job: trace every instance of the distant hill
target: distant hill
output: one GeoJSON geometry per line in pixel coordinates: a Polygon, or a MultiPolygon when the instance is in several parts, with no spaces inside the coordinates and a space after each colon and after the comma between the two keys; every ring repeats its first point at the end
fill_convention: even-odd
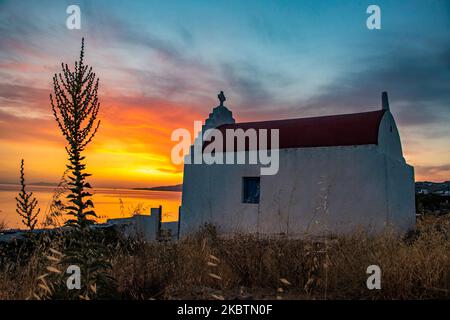
{"type": "Polygon", "coordinates": [[[450,181],[440,182],[433,182],[425,181],[423,182],[417,182],[415,183],[415,187],[416,193],[423,194],[432,194],[450,195],[450,181]]]}
{"type": "Polygon", "coordinates": [[[161,186],[145,188],[133,188],[133,190],[142,190],[161,191],[170,191],[181,192],[182,190],[182,184],[176,184],[178,185],[165,186],[161,186]]]}

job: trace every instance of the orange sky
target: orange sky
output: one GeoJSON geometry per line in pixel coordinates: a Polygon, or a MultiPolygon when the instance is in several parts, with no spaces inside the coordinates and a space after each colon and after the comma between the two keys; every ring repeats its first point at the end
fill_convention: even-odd
{"type": "MultiPolygon", "coordinates": [[[[101,101],[101,111],[99,115],[101,122],[100,130],[86,151],[87,164],[88,171],[94,174],[91,179],[99,186],[127,187],[150,186],[166,184],[177,184],[182,182],[182,166],[176,166],[171,163],[170,156],[170,151],[173,144],[170,140],[171,131],[182,126],[192,130],[190,117],[199,118],[192,110],[187,113],[186,106],[182,108],[164,101],[151,101],[146,109],[136,104],[129,104],[104,97],[101,101]]],[[[1,167],[0,172],[3,182],[13,182],[18,179],[18,166],[22,157],[26,160],[26,174],[28,182],[57,182],[65,168],[66,156],[64,148],[65,142],[60,133],[53,118],[49,114],[39,115],[35,117],[30,114],[26,114],[15,119],[4,117],[0,123],[2,134],[1,139],[1,167]]]]}
{"type": "MultiPolygon", "coordinates": [[[[195,111],[195,106],[178,105],[162,101],[145,99],[145,108],[137,101],[128,103],[119,99],[109,98],[102,95],[101,104],[102,111],[99,116],[102,122],[99,132],[86,151],[88,172],[94,173],[90,180],[98,187],[136,187],[177,184],[182,182],[182,166],[176,166],[171,163],[170,152],[174,144],[170,139],[171,131],[177,128],[187,128],[192,131],[193,119],[201,119],[208,115],[195,111]]],[[[49,112],[35,115],[31,112],[23,115],[4,115],[0,121],[0,127],[2,134],[0,138],[0,176],[3,182],[18,183],[18,171],[20,159],[24,158],[26,162],[26,177],[28,182],[57,182],[65,168],[66,156],[64,148],[65,142],[49,112]]],[[[424,148],[420,151],[411,152],[407,142],[412,140],[403,137],[405,156],[410,163],[431,163],[427,160],[436,149],[448,156],[448,150],[443,150],[440,141],[419,144],[424,148]]],[[[418,167],[416,171],[416,180],[442,180],[449,179],[446,171],[418,167]]],[[[41,105],[49,104],[42,96],[41,105]]]]}
{"type": "MultiPolygon", "coordinates": [[[[101,120],[101,127],[96,137],[86,150],[87,168],[93,175],[90,179],[96,187],[139,187],[178,184],[182,182],[182,166],[172,165],[170,158],[171,149],[175,143],[170,140],[171,132],[177,128],[188,128],[192,133],[194,120],[203,120],[214,106],[214,94],[211,90],[211,96],[203,105],[165,101],[161,99],[148,97],[132,91],[125,95],[121,95],[101,82],[100,96],[101,102],[101,110],[99,116],[101,120]]],[[[25,159],[27,182],[57,182],[65,168],[66,156],[64,148],[65,144],[51,113],[48,97],[51,89],[50,85],[51,73],[59,70],[40,67],[34,64],[20,63],[16,64],[2,64],[3,72],[23,73],[23,77],[27,78],[28,71],[46,74],[47,83],[30,91],[24,86],[11,85],[11,98],[0,107],[0,175],[2,183],[17,183],[19,178],[19,165],[21,157],[25,159]]],[[[416,166],[416,180],[448,180],[449,167],[439,165],[441,159],[431,156],[437,152],[445,159],[450,159],[450,154],[440,136],[432,142],[414,138],[414,134],[408,135],[408,129],[399,125],[404,147],[405,156],[410,164],[429,164],[422,166],[416,166]]],[[[239,120],[257,120],[270,117],[264,113],[258,117],[243,113],[245,117],[234,116],[239,120]]]]}
{"type": "Polygon", "coordinates": [[[416,180],[444,181],[450,179],[450,122],[449,102],[450,69],[448,64],[450,31],[447,12],[439,7],[422,6],[421,1],[414,4],[421,8],[404,15],[405,8],[393,2],[386,6],[395,17],[381,32],[369,32],[361,19],[359,6],[345,12],[346,19],[335,20],[341,9],[318,10],[316,4],[264,2],[256,3],[236,2],[198,3],[196,9],[184,2],[176,4],[184,9],[180,11],[161,1],[124,3],[119,1],[110,6],[82,5],[83,21],[82,30],[68,30],[65,26],[65,3],[57,2],[44,6],[24,1],[2,1],[0,8],[0,183],[19,183],[19,160],[24,157],[27,182],[57,182],[64,170],[67,156],[64,149],[65,143],[52,116],[49,100],[52,75],[60,70],[60,62],[71,64],[77,59],[82,35],[86,38],[86,63],[92,66],[100,79],[101,125],[98,134],[86,149],[87,171],[94,175],[89,179],[94,187],[140,187],[182,183],[182,166],[175,166],[170,162],[171,134],[175,128],[186,128],[192,132],[194,120],[204,120],[217,104],[217,91],[224,90],[227,97],[226,105],[233,113],[236,121],[246,121],[291,118],[368,111],[380,108],[380,91],[389,91],[391,110],[399,127],[405,158],[415,168],[416,180]]]}

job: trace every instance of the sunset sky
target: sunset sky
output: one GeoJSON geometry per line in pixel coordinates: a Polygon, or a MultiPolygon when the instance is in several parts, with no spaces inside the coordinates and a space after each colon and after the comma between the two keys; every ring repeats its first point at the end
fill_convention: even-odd
{"type": "Polygon", "coordinates": [[[182,183],[182,167],[171,164],[170,151],[174,144],[169,138],[175,128],[193,129],[193,120],[204,120],[217,104],[217,93],[222,89],[227,97],[226,105],[238,121],[290,118],[366,111],[380,108],[381,90],[389,91],[390,106],[399,127],[406,159],[416,169],[416,180],[450,181],[450,1],[398,1],[303,1],[204,1],[200,0],[168,1],[0,1],[0,183],[19,183],[18,172],[21,157],[25,159],[27,178],[30,182],[57,182],[65,168],[66,158],[63,139],[52,115],[49,100],[52,75],[60,70],[61,61],[71,65],[78,57],[82,36],[86,42],[86,61],[100,78],[101,128],[87,150],[87,168],[94,186],[113,187],[138,187],[182,183]],[[77,3],[81,9],[81,30],[67,30],[66,25],[66,7],[77,3]],[[381,6],[382,30],[368,30],[366,9],[371,3],[381,6]]]}

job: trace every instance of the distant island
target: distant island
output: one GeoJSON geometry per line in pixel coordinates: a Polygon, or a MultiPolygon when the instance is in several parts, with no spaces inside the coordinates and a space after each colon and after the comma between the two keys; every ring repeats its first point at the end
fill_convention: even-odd
{"type": "Polygon", "coordinates": [[[450,181],[440,182],[433,182],[426,181],[422,182],[417,182],[415,183],[416,191],[417,194],[431,194],[450,195],[450,181]]]}
{"type": "Polygon", "coordinates": [[[145,188],[131,188],[134,190],[142,190],[161,191],[170,191],[181,192],[182,190],[182,184],[176,184],[178,185],[162,186],[153,187],[145,188]]]}

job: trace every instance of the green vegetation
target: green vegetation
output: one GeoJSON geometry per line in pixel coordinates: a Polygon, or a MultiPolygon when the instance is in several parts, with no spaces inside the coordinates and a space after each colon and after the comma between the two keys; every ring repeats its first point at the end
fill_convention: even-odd
{"type": "Polygon", "coordinates": [[[416,209],[417,213],[425,215],[444,215],[450,213],[450,196],[446,196],[435,194],[416,194],[416,209]]]}
{"type": "MultiPolygon", "coordinates": [[[[56,192],[44,223],[47,227],[56,226],[60,218],[66,215],[71,217],[64,222],[66,229],[56,229],[52,232],[48,232],[40,237],[36,237],[24,242],[25,247],[29,254],[29,264],[33,266],[28,277],[31,283],[28,289],[28,298],[42,299],[47,298],[76,299],[89,299],[107,295],[115,285],[115,280],[107,274],[111,267],[110,261],[104,256],[107,251],[102,233],[93,231],[90,227],[95,221],[96,215],[90,193],[91,185],[86,181],[86,177],[91,176],[85,170],[83,151],[95,136],[100,124],[97,120],[100,104],[98,97],[99,80],[93,72],[91,67],[84,64],[84,39],[82,39],[80,59],[75,62],[73,71],[69,69],[67,64],[62,63],[62,72],[53,76],[53,94],[50,94],[50,101],[55,119],[68,144],[65,149],[68,155],[69,163],[56,192]],[[69,290],[64,280],[69,266],[80,268],[80,287],[75,290],[69,290]],[[67,191],[66,204],[60,199],[62,194],[67,191]]],[[[21,255],[19,264],[14,267],[19,267],[26,258],[21,255]]]]}
{"type": "Polygon", "coordinates": [[[88,199],[92,194],[85,189],[91,189],[91,185],[84,180],[91,174],[85,173],[85,165],[83,161],[85,158],[82,154],[86,146],[91,142],[99,127],[100,121],[96,121],[100,106],[98,95],[99,80],[88,65],[84,65],[84,37],[82,43],[79,62],[75,62],[74,72],[70,70],[67,64],[62,63],[62,67],[63,73],[55,74],[53,78],[54,96],[50,93],[50,100],[54,116],[63,135],[66,139],[68,143],[66,150],[68,154],[70,163],[67,167],[71,174],[68,176],[70,193],[67,197],[70,205],[66,207],[67,213],[74,218],[67,220],[66,225],[70,225],[83,229],[95,221],[91,218],[96,216],[92,200],[88,199]]]}
{"type": "Polygon", "coordinates": [[[25,226],[25,227],[31,231],[33,231],[35,227],[37,222],[37,218],[40,212],[40,208],[36,209],[38,202],[33,196],[33,192],[27,192],[26,190],[24,168],[24,161],[22,158],[20,169],[20,177],[21,189],[19,194],[16,198],[16,213],[22,217],[22,222],[25,226]]]}

